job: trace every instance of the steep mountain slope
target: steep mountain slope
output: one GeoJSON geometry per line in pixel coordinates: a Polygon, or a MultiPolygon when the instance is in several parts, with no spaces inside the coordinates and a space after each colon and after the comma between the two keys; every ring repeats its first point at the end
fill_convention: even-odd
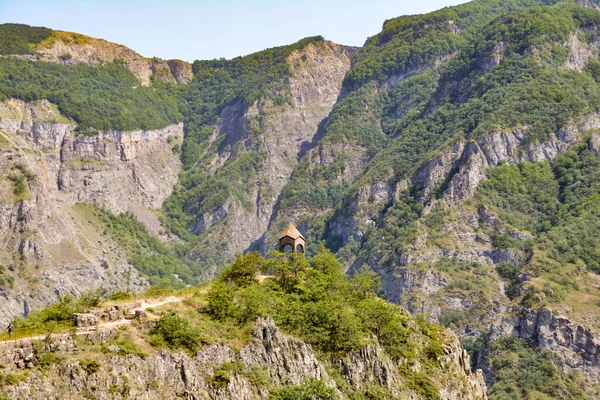
{"type": "MultiPolygon", "coordinates": [[[[145,277],[120,280],[121,285],[132,280],[144,284],[179,286],[199,281],[201,270],[209,266],[208,275],[261,237],[267,227],[276,198],[297,161],[297,155],[310,147],[322,121],[326,118],[337,98],[354,49],[336,45],[321,38],[311,38],[291,46],[274,49],[232,61],[195,62],[196,79],[187,86],[177,86],[154,79],[152,88],[139,87],[140,81],[129,71],[131,64],[108,53],[101,63],[60,62],[58,66],[39,56],[33,61],[10,55],[0,59],[0,97],[3,101],[3,149],[7,171],[17,168],[13,178],[15,195],[6,195],[6,204],[17,209],[27,205],[37,175],[51,171],[42,192],[58,190],[42,207],[36,204],[33,209],[57,210],[56,202],[66,202],[70,207],[82,202],[95,203],[104,209],[89,205],[76,206],[81,213],[75,219],[88,218],[89,230],[111,243],[118,242],[108,253],[81,256],[97,267],[117,263],[122,268],[133,265],[145,277]],[[175,186],[175,195],[166,203],[166,231],[153,211],[159,208],[175,186]],[[40,152],[40,158],[15,161],[12,152],[40,152]],[[180,165],[176,160],[181,153],[183,172],[175,185],[180,165]],[[168,231],[175,232],[188,243],[180,244],[168,231]],[[161,245],[149,232],[170,243],[161,245]],[[133,212],[119,218],[109,213],[133,212]],[[201,265],[186,259],[185,255],[201,261],[201,265]],[[54,157],[50,168],[45,157],[54,157]],[[36,163],[42,163],[43,172],[38,170],[36,163]],[[18,172],[22,163],[26,172],[18,172]]],[[[2,42],[3,54],[34,53],[38,47],[72,39],[99,54],[115,45],[48,30],[8,24],[2,26],[7,39],[2,42]]],[[[39,301],[24,302],[15,292],[7,295],[15,305],[6,309],[5,319],[41,305],[39,301]]],[[[67,285],[55,295],[101,287],[110,292],[118,286],[102,283],[103,277],[81,284],[67,285]]],[[[18,248],[26,247],[14,223],[6,223],[5,240],[18,248]]],[[[15,267],[6,272],[6,288],[17,288],[15,267]]],[[[33,241],[40,253],[63,236],[59,235],[48,241],[33,241]]],[[[20,262],[33,268],[36,262],[29,255],[20,255],[20,262]]],[[[33,237],[42,236],[39,220],[31,231],[33,237]]],[[[66,234],[79,231],[75,227],[56,228],[66,234]]],[[[26,293],[30,285],[20,282],[18,292],[26,293]]],[[[59,258],[54,263],[69,265],[73,261],[59,258]]],[[[74,244],[79,254],[85,245],[74,244]]],[[[48,290],[53,291],[56,285],[47,283],[48,290]]],[[[72,218],[64,214],[58,220],[72,218]]],[[[44,295],[45,302],[54,296],[44,295]]]]}
{"type": "MultiPolygon", "coordinates": [[[[351,191],[355,194],[359,187],[351,187],[356,177],[366,170],[368,162],[379,152],[387,148],[388,160],[401,151],[407,164],[418,164],[426,161],[435,154],[434,148],[441,149],[448,138],[439,136],[423,125],[421,133],[408,135],[407,141],[414,139],[413,146],[401,148],[402,140],[394,141],[401,133],[408,121],[420,121],[423,105],[428,102],[438,86],[440,69],[463,47],[469,45],[473,34],[490,22],[494,16],[526,7],[557,3],[557,1],[494,1],[487,0],[473,2],[424,15],[400,17],[385,22],[382,33],[367,40],[363,49],[356,54],[353,66],[344,80],[343,99],[337,104],[325,129],[324,137],[313,151],[304,157],[282,194],[279,209],[279,221],[292,216],[312,240],[326,236],[329,244],[336,247],[347,242],[350,231],[363,232],[369,225],[352,223],[345,232],[342,224],[347,221],[333,222],[333,226],[325,227],[334,209],[347,210],[352,196],[344,196],[344,192],[351,191]],[[396,142],[394,150],[387,147],[396,142]]],[[[265,247],[271,247],[281,222],[273,224],[266,238],[265,247]]],[[[363,216],[362,220],[369,224],[369,217],[363,216]]],[[[366,191],[362,191],[366,199],[371,195],[366,191]]]]}
{"type": "MultiPolygon", "coordinates": [[[[2,25],[11,40],[0,40],[0,89],[1,165],[5,172],[3,240],[6,244],[2,281],[12,305],[4,318],[51,301],[57,264],[71,281],[60,294],[101,286],[108,289],[147,284],[181,287],[214,276],[240,252],[256,249],[266,253],[274,249],[278,233],[292,220],[307,238],[307,254],[314,255],[322,242],[335,249],[351,276],[369,267],[382,278],[382,295],[410,311],[450,327],[470,350],[475,366],[483,368],[492,398],[595,398],[600,371],[598,343],[600,288],[598,193],[600,126],[600,6],[592,1],[516,0],[480,0],[425,15],[393,18],[359,50],[338,45],[317,37],[232,60],[195,61],[188,84],[176,86],[177,74],[152,72],[152,62],[112,44],[49,30],[2,25]],[[40,286],[39,298],[24,298],[27,289],[40,286]],[[138,271],[125,278],[131,265],[138,271]]],[[[240,304],[258,293],[226,293],[240,304]]]]}
{"type": "Polygon", "coordinates": [[[180,168],[178,156],[172,153],[170,140],[181,141],[183,136],[182,124],[172,125],[159,130],[137,131],[102,131],[93,137],[79,137],[74,133],[76,124],[59,113],[56,106],[44,100],[32,103],[12,99],[0,104],[0,168],[2,175],[0,234],[2,245],[0,250],[3,306],[0,315],[1,323],[55,301],[57,295],[78,294],[100,287],[108,291],[138,289],[147,285],[147,280],[129,266],[128,255],[123,253],[122,238],[112,238],[104,234],[102,227],[94,223],[94,216],[82,202],[94,202],[115,213],[132,211],[150,226],[159,226],[157,216],[150,210],[156,210],[170,194],[180,168]]]}
{"type": "MultiPolygon", "coordinates": [[[[387,132],[384,149],[369,157],[369,147],[363,144],[358,155],[372,161],[363,162],[364,169],[352,167],[347,175],[343,157],[324,162],[315,157],[305,159],[306,165],[290,183],[297,193],[300,182],[321,182],[326,197],[333,178],[350,183],[340,203],[325,199],[318,203],[292,198],[284,203],[303,206],[289,212],[312,233],[342,247],[340,253],[354,272],[366,264],[381,274],[386,297],[417,313],[423,312],[451,327],[471,343],[480,334],[487,335],[480,359],[490,385],[507,377],[506,371],[485,362],[500,358],[509,342],[501,338],[508,334],[532,341],[537,346],[555,351],[539,357],[551,357],[565,374],[579,373],[596,382],[599,376],[596,356],[598,292],[594,209],[598,86],[596,80],[598,12],[569,3],[530,9],[505,14],[469,36],[459,53],[426,78],[415,74],[399,84],[400,103],[396,103],[380,74],[368,92],[362,85],[339,103],[325,132],[338,120],[356,118],[352,108],[341,105],[354,99],[373,115],[362,120],[376,128],[359,132],[387,132]],[[406,114],[405,104],[413,95],[421,105],[406,114]],[[479,185],[489,177],[498,179],[484,184],[485,195],[479,195],[479,185]],[[503,163],[520,164],[518,176],[503,163]],[[321,210],[326,218],[314,218],[315,210],[321,210]]],[[[513,382],[492,389],[492,395],[526,396],[532,389],[527,374],[512,376],[513,382]]],[[[547,395],[559,396],[556,391],[535,386],[547,395]]],[[[378,143],[373,135],[362,143],[378,143]]],[[[309,193],[315,193],[314,185],[304,186],[309,193]]],[[[328,145],[327,134],[320,145],[328,145]]]]}
{"type": "Polygon", "coordinates": [[[275,205],[281,191],[298,162],[299,157],[314,146],[323,125],[339,95],[343,78],[350,66],[351,55],[356,50],[325,41],[321,38],[309,38],[291,46],[273,49],[230,61],[194,62],[195,80],[189,86],[185,121],[187,132],[182,149],[184,172],[174,195],[166,205],[167,223],[177,234],[195,243],[190,256],[209,267],[208,275],[215,273],[215,268],[231,260],[236,252],[244,251],[260,240],[273,216],[275,205]],[[189,236],[188,229],[198,238],[189,236]]]}

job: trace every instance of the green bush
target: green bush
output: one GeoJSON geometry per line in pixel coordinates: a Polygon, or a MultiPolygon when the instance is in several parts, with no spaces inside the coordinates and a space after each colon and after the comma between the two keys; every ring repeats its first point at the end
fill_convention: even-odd
{"type": "Polygon", "coordinates": [[[50,330],[54,327],[55,323],[62,322],[68,322],[72,323],[72,317],[74,313],[81,313],[90,311],[90,309],[99,305],[100,299],[100,295],[99,291],[90,291],[83,293],[78,299],[69,294],[58,298],[57,303],[39,310],[34,311],[25,317],[15,319],[15,328],[35,329],[44,328],[50,330]]]}
{"type": "Polygon", "coordinates": [[[240,362],[224,362],[217,368],[215,368],[213,376],[206,378],[209,382],[215,389],[219,389],[226,386],[230,381],[232,377],[243,372],[244,364],[240,362]]]}
{"type": "Polygon", "coordinates": [[[175,349],[182,348],[192,353],[196,353],[200,346],[206,342],[200,333],[193,327],[189,323],[189,321],[173,312],[163,314],[149,333],[152,335],[156,335],[169,347],[175,349]]]}
{"type": "Polygon", "coordinates": [[[523,266],[517,263],[505,262],[497,265],[496,269],[501,277],[505,280],[507,284],[505,290],[505,294],[511,299],[513,299],[520,295],[522,286],[520,278],[521,270],[523,266]]]}
{"type": "Polygon", "coordinates": [[[234,316],[236,312],[233,300],[233,296],[229,287],[221,282],[217,282],[212,287],[208,295],[208,304],[206,310],[207,313],[217,320],[223,321],[234,316]]]}
{"type": "Polygon", "coordinates": [[[452,326],[456,327],[460,327],[463,322],[468,319],[465,313],[461,311],[451,311],[441,314],[439,317],[439,321],[443,326],[448,327],[452,326]]]}
{"type": "MultiPolygon", "coordinates": [[[[241,325],[253,322],[258,317],[271,316],[279,327],[312,345],[320,351],[337,356],[342,356],[365,345],[373,335],[393,359],[401,359],[410,353],[412,328],[410,317],[399,307],[377,297],[381,286],[379,279],[372,271],[364,269],[351,277],[343,273],[343,268],[330,251],[322,247],[312,261],[312,269],[302,255],[295,253],[287,255],[275,252],[271,254],[271,258],[265,260],[253,254],[238,257],[237,261],[224,272],[228,283],[223,282],[223,276],[216,282],[208,293],[208,304],[203,310],[214,319],[223,322],[229,321],[241,325]],[[231,279],[233,270],[248,264],[252,266],[249,273],[239,280],[231,279]],[[258,267],[274,277],[260,283],[251,277],[258,267]]],[[[426,345],[438,352],[437,344],[441,330],[422,320],[419,325],[421,331],[428,337],[426,345]]]]}
{"type": "Polygon", "coordinates": [[[245,255],[238,254],[235,262],[223,270],[219,276],[219,280],[225,283],[231,283],[240,286],[247,286],[252,284],[256,281],[256,277],[262,266],[263,260],[258,252],[254,252],[243,256],[245,255]]]}
{"type": "Polygon", "coordinates": [[[132,298],[132,294],[130,292],[126,291],[118,291],[114,293],[113,293],[108,296],[107,297],[108,300],[116,301],[127,300],[132,298]]]}
{"type": "Polygon", "coordinates": [[[584,391],[572,384],[571,379],[560,373],[550,359],[549,353],[543,350],[535,350],[522,339],[514,337],[508,337],[492,343],[492,351],[495,355],[491,357],[490,364],[495,373],[494,383],[489,392],[490,400],[507,399],[527,399],[539,393],[555,398],[584,399],[588,398],[584,391]]]}
{"type": "Polygon", "coordinates": [[[413,374],[408,378],[407,386],[413,390],[427,400],[440,400],[439,390],[436,386],[427,375],[423,374],[413,374]]]}
{"type": "Polygon", "coordinates": [[[138,357],[145,358],[147,355],[140,347],[135,341],[131,335],[126,335],[126,336],[118,338],[114,340],[114,344],[119,348],[118,354],[122,356],[128,355],[132,355],[138,357]]]}
{"type": "Polygon", "coordinates": [[[311,380],[301,385],[295,386],[289,386],[274,390],[273,397],[276,400],[337,400],[339,397],[335,389],[327,387],[325,383],[321,380],[311,380]]]}
{"type": "Polygon", "coordinates": [[[79,365],[89,374],[93,374],[100,370],[101,366],[100,362],[96,360],[86,359],[81,359],[83,360],[79,360],[79,365]]]}

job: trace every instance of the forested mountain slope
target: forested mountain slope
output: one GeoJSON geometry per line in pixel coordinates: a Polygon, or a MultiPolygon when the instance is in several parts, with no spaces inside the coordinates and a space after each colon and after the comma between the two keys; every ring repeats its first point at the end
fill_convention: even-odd
{"type": "Polygon", "coordinates": [[[185,87],[186,105],[183,112],[185,116],[186,136],[181,149],[184,170],[173,195],[165,205],[166,225],[176,234],[194,244],[190,256],[209,267],[208,275],[215,273],[215,269],[232,259],[236,252],[247,250],[262,237],[272,218],[279,195],[297,164],[299,157],[315,145],[323,125],[340,93],[342,81],[350,66],[350,59],[355,49],[341,46],[316,37],[305,39],[295,44],[228,61],[198,61],[193,64],[195,80],[185,87]]]}
{"type": "Polygon", "coordinates": [[[112,291],[149,285],[183,287],[213,277],[241,251],[273,251],[279,232],[292,221],[306,237],[309,257],[323,244],[335,251],[350,275],[369,267],[382,278],[382,295],[409,310],[452,328],[471,352],[474,366],[483,368],[492,398],[526,398],[536,396],[593,398],[600,375],[599,344],[600,263],[598,226],[598,154],[600,147],[600,6],[593,1],[514,0],[478,0],[428,14],[393,18],[360,49],[341,46],[316,37],[231,60],[196,61],[191,65],[145,58],[121,46],[75,34],[10,24],[0,26],[0,121],[1,167],[4,171],[3,214],[2,293],[10,304],[3,318],[7,319],[53,300],[58,270],[72,280],[58,294],[97,287],[112,291]],[[38,287],[37,298],[26,293],[38,287]]]}

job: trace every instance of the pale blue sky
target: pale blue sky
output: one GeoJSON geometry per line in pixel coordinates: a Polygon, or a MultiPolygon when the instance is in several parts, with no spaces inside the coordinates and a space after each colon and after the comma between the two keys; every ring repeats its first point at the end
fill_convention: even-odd
{"type": "Polygon", "coordinates": [[[147,57],[176,58],[191,61],[197,59],[230,58],[255,52],[267,48],[292,43],[306,36],[322,35],[327,39],[342,44],[361,46],[366,38],[379,32],[384,20],[402,15],[424,13],[448,6],[466,2],[466,0],[307,0],[303,1],[273,0],[108,0],[0,0],[0,23],[11,22],[47,27],[58,30],[73,31],[126,45],[147,57]]]}

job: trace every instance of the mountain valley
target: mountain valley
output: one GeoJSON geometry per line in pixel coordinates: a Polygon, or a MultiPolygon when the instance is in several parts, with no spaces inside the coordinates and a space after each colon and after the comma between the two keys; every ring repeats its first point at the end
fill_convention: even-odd
{"type": "Polygon", "coordinates": [[[0,300],[0,323],[49,334],[46,341],[16,343],[0,357],[0,398],[78,398],[469,399],[600,399],[600,3],[590,0],[477,0],[422,15],[402,16],[385,21],[380,32],[359,48],[337,44],[318,36],[234,59],[185,61],[148,59],[121,45],[73,33],[16,24],[0,24],[0,300]],[[127,329],[76,336],[59,329],[74,314],[87,314],[140,299],[168,296],[179,296],[182,301],[153,310],[127,329]],[[292,222],[306,239],[306,255],[276,253],[280,233],[292,222]]]}

